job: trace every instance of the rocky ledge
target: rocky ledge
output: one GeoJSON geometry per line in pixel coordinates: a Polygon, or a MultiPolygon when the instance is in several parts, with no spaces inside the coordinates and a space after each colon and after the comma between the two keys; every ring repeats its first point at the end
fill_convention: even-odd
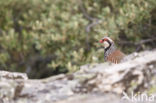
{"type": "Polygon", "coordinates": [[[122,100],[122,97],[125,96],[131,95],[131,93],[144,93],[148,93],[147,97],[151,95],[155,98],[144,98],[148,99],[140,102],[136,98],[134,102],[143,103],[156,103],[156,50],[152,51],[146,51],[136,54],[130,59],[122,63],[118,64],[100,63],[102,64],[90,64],[82,66],[79,71],[71,74],[62,74],[44,79],[28,79],[27,74],[7,72],[5,71],[0,71],[0,103],[74,103],[103,103],[133,103],[132,99],[122,100]]]}

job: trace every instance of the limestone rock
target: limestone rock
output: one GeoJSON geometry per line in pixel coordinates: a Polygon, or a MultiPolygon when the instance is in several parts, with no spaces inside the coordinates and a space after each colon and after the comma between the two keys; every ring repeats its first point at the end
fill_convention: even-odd
{"type": "Polygon", "coordinates": [[[0,79],[22,79],[27,80],[28,78],[26,74],[25,73],[21,73],[15,72],[13,73],[5,71],[0,71],[0,79]]]}
{"type": "MultiPolygon", "coordinates": [[[[27,74],[7,72],[5,71],[0,71],[0,103],[74,103],[72,102],[78,103],[80,102],[83,103],[129,103],[127,102],[121,102],[121,96],[123,95],[123,91],[129,95],[133,90],[134,93],[141,92],[146,92],[150,91],[150,93],[156,95],[156,90],[150,88],[155,88],[156,82],[156,50],[152,51],[147,51],[139,53],[134,58],[119,64],[111,64],[107,63],[95,64],[90,64],[82,66],[80,70],[74,73],[70,74],[62,74],[44,79],[28,79],[26,75],[27,74]]],[[[155,103],[156,101],[148,102],[149,103],[155,103]]]]}

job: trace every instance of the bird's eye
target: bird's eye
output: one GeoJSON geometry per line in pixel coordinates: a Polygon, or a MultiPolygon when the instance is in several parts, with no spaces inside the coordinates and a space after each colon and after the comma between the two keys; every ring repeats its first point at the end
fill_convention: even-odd
{"type": "Polygon", "coordinates": [[[106,38],[104,38],[103,41],[108,41],[108,39],[106,38]]]}
{"type": "Polygon", "coordinates": [[[108,39],[106,38],[101,39],[99,42],[102,43],[105,41],[107,41],[108,43],[108,39]]]}

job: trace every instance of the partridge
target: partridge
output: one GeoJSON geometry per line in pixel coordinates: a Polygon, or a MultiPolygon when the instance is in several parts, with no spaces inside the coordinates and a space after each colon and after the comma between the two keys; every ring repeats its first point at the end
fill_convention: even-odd
{"type": "Polygon", "coordinates": [[[125,56],[125,54],[116,48],[116,47],[113,40],[112,39],[108,37],[103,37],[105,38],[102,38],[99,42],[104,44],[104,59],[105,61],[109,61],[116,64],[121,62],[122,60],[125,56]]]}

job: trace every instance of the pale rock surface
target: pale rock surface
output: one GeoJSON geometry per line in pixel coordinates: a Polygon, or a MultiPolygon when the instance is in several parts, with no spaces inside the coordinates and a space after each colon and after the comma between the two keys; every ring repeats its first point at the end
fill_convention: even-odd
{"type": "MultiPolygon", "coordinates": [[[[123,91],[130,95],[133,90],[134,93],[139,92],[147,92],[152,94],[156,96],[156,50],[151,51],[147,51],[139,53],[131,59],[119,64],[111,64],[107,63],[83,65],[79,71],[72,74],[62,74],[44,79],[28,79],[26,74],[10,72],[0,71],[0,103],[81,103],[131,103],[131,101],[120,101],[123,95],[123,91]]],[[[140,103],[156,103],[156,98],[151,102],[147,101],[143,102],[137,102],[140,103]]]]}

